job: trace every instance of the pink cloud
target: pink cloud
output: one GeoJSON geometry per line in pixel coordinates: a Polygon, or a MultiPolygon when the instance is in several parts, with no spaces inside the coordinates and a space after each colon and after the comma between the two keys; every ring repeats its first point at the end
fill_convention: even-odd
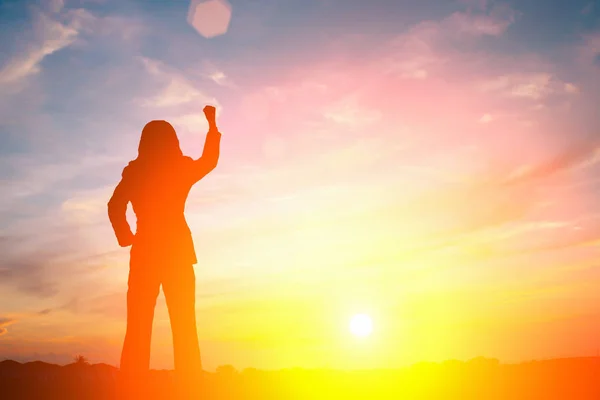
{"type": "Polygon", "coordinates": [[[548,72],[539,72],[530,74],[511,74],[498,76],[478,83],[480,90],[488,92],[496,92],[506,96],[521,98],[525,98],[539,101],[551,95],[577,94],[579,91],[578,87],[574,84],[562,81],[548,72]]]}
{"type": "MultiPolygon", "coordinates": [[[[431,21],[418,24],[394,39],[381,43],[371,58],[350,62],[338,62],[337,57],[325,57],[317,63],[286,71],[288,78],[270,87],[256,90],[240,103],[246,131],[256,129],[253,139],[272,143],[274,138],[261,134],[261,124],[269,122],[269,131],[279,132],[274,145],[261,156],[259,152],[255,161],[267,158],[290,176],[290,160],[298,161],[294,169],[309,174],[321,165],[334,165],[341,154],[346,154],[346,171],[359,171],[366,159],[393,174],[401,166],[429,165],[435,174],[473,181],[480,179],[496,183],[528,164],[532,171],[547,171],[542,174],[526,175],[530,188],[494,189],[488,199],[475,202],[486,205],[479,215],[464,215],[468,229],[478,229],[487,225],[521,220],[538,207],[537,191],[543,185],[539,178],[569,182],[570,178],[559,173],[570,169],[573,161],[567,156],[557,155],[564,143],[560,142],[561,132],[574,118],[563,105],[579,99],[583,95],[580,88],[585,79],[575,82],[562,78],[557,65],[536,54],[512,55],[493,54],[479,51],[476,46],[478,36],[500,36],[519,16],[510,9],[496,7],[489,11],[455,14],[439,22],[431,21]],[[447,43],[449,37],[466,34],[473,36],[473,51],[458,51],[447,43]],[[369,135],[379,140],[378,150],[360,144],[350,152],[352,145],[369,135]],[[561,114],[562,126],[553,121],[557,113],[561,114]],[[286,157],[280,159],[272,154],[286,151],[286,157]],[[461,149],[474,148],[468,155],[461,149]],[[302,137],[310,138],[303,147],[302,137]],[[331,164],[326,164],[325,159],[337,160],[331,164]],[[381,149],[397,149],[387,153],[381,149]]],[[[457,205],[475,201],[466,191],[457,205]]],[[[401,176],[408,181],[415,170],[406,168],[401,176]]],[[[439,200],[441,193],[431,194],[436,200],[436,209],[444,209],[439,200]]],[[[456,209],[447,209],[447,215],[459,215],[456,209]]],[[[423,178],[414,172],[414,180],[419,183],[423,178]]],[[[403,194],[410,197],[413,189],[406,189],[403,194]]],[[[483,186],[474,192],[489,190],[483,186]]]]}

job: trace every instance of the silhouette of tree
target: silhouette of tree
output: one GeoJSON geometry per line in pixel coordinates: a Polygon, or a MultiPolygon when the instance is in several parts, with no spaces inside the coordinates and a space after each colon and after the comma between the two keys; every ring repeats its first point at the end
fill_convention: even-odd
{"type": "Polygon", "coordinates": [[[239,372],[231,365],[223,365],[216,368],[216,373],[221,376],[228,377],[230,377],[235,375],[239,372]]]}
{"type": "Polygon", "coordinates": [[[74,361],[76,364],[83,365],[88,365],[89,363],[88,359],[84,356],[82,355],[78,355],[74,357],[74,361]]]}

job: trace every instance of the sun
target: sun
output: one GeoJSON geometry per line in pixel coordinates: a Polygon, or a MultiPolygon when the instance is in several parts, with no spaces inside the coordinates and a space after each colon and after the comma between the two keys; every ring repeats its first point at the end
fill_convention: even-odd
{"type": "Polygon", "coordinates": [[[372,332],[373,328],[372,320],[368,315],[364,314],[357,314],[352,317],[350,321],[349,328],[350,332],[354,335],[358,337],[365,337],[369,336],[372,332]]]}

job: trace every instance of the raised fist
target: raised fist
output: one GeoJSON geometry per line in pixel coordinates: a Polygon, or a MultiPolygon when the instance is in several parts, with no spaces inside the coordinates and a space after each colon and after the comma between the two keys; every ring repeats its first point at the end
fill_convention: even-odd
{"type": "Polygon", "coordinates": [[[206,106],[205,106],[203,110],[207,120],[209,123],[210,124],[214,124],[215,122],[216,114],[216,110],[214,106],[208,105],[206,106]]]}

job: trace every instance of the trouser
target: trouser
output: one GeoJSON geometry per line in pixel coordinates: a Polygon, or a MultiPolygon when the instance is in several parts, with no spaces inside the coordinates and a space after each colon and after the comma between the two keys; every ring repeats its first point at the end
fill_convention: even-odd
{"type": "Polygon", "coordinates": [[[152,265],[137,265],[131,262],[128,282],[127,303],[127,328],[122,351],[120,369],[124,378],[130,381],[137,380],[144,380],[149,370],[152,329],[155,305],[161,284],[163,288],[170,319],[173,340],[175,373],[178,381],[191,382],[196,382],[200,379],[202,370],[197,333],[195,311],[195,277],[193,265],[156,266],[152,265]]]}

